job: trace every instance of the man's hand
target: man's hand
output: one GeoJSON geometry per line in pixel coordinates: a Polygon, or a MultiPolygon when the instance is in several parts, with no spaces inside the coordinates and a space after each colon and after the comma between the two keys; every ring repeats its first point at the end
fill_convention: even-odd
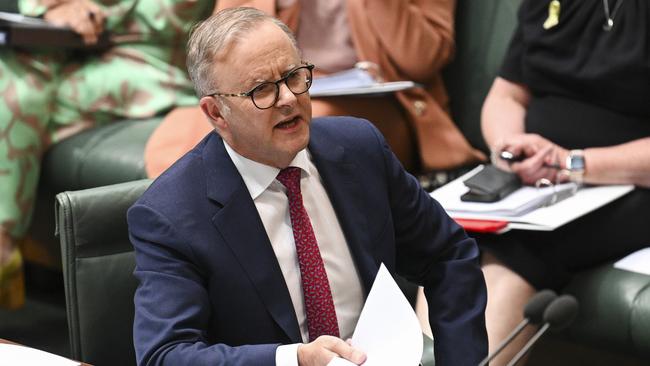
{"type": "Polygon", "coordinates": [[[58,2],[48,9],[44,16],[45,20],[53,24],[60,26],[66,26],[71,28],[77,33],[81,35],[85,44],[90,45],[96,43],[100,34],[103,30],[105,15],[102,9],[90,0],[69,0],[58,2]]]}
{"type": "Polygon", "coordinates": [[[326,365],[336,356],[341,357],[355,364],[360,365],[366,360],[366,356],[363,352],[352,347],[351,345],[340,339],[332,336],[321,336],[310,343],[298,346],[298,364],[301,366],[322,366],[326,365]]]}

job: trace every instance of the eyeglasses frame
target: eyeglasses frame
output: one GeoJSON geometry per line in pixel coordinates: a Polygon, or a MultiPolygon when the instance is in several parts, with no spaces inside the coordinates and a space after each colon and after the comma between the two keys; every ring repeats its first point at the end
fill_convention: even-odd
{"type": "Polygon", "coordinates": [[[300,95],[306,93],[310,88],[313,82],[313,70],[316,65],[306,62],[302,62],[302,65],[291,70],[283,77],[275,81],[269,81],[263,82],[255,86],[247,92],[239,93],[222,93],[218,92],[206,94],[205,96],[213,97],[217,96],[228,97],[249,97],[256,108],[263,110],[272,108],[277,102],[279,98],[280,84],[282,81],[294,95],[300,95]],[[310,77],[309,85],[305,91],[298,93],[292,91],[287,82],[288,78],[296,71],[303,68],[309,69],[310,77]],[[253,97],[253,93],[260,87],[267,84],[276,84],[274,101],[269,107],[262,108],[257,105],[253,97]]]}

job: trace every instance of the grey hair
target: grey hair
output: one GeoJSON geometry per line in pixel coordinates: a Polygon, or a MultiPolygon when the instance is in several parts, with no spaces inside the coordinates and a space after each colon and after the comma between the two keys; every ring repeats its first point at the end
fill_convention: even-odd
{"type": "Polygon", "coordinates": [[[269,21],[275,24],[286,33],[294,46],[298,50],[296,39],[288,26],[277,19],[257,9],[248,7],[239,7],[222,10],[194,26],[191,32],[187,48],[187,68],[196,92],[200,98],[212,92],[215,82],[211,67],[217,58],[224,57],[223,53],[235,39],[240,38],[262,22],[269,21]]]}

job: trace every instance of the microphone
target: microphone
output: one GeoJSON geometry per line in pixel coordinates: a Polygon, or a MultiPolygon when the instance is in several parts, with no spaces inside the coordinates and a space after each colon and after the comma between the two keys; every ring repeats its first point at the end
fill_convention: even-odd
{"type": "Polygon", "coordinates": [[[523,312],[524,318],[508,336],[508,337],[501,342],[498,347],[481,362],[478,366],[485,366],[493,359],[529,324],[541,324],[543,320],[543,315],[549,304],[556,300],[557,296],[554,291],[546,289],[539,292],[533,296],[525,306],[523,312]]]}
{"type": "Polygon", "coordinates": [[[513,358],[506,366],[514,366],[530,349],[545,332],[550,328],[554,330],[561,330],[567,328],[573,321],[577,315],[579,306],[577,300],[572,295],[562,295],[552,302],[544,312],[543,316],[544,324],[530,339],[526,344],[513,358]]]}

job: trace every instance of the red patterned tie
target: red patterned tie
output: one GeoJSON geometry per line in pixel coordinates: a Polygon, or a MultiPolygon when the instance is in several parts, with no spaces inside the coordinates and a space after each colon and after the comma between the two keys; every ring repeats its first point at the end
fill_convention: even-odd
{"type": "Polygon", "coordinates": [[[310,342],[314,340],[321,335],[330,335],[339,337],[339,329],[334,305],[327,275],[309,217],[304,207],[300,187],[300,168],[294,167],[288,167],[280,171],[277,178],[287,189],[287,193],[289,200],[290,215],[301,274],[309,337],[310,342]]]}

